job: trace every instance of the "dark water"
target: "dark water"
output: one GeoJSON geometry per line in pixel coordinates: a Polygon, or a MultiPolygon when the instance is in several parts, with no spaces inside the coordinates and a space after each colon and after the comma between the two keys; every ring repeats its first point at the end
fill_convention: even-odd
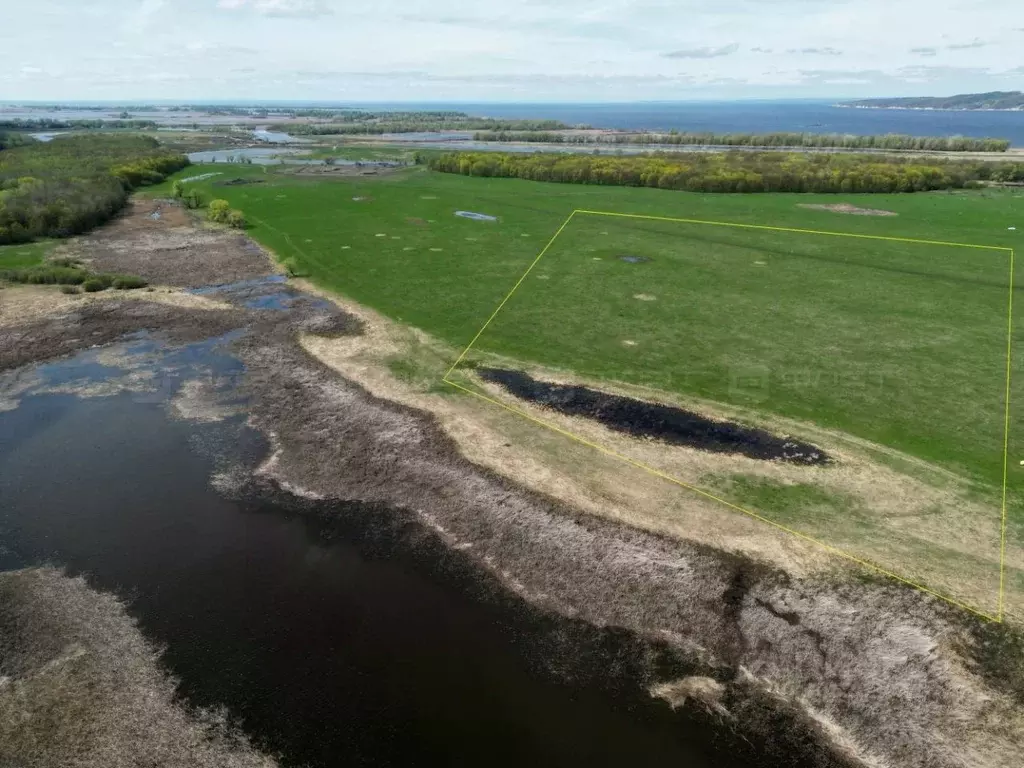
{"type": "Polygon", "coordinates": [[[869,135],[891,133],[932,136],[957,135],[1006,138],[1015,146],[1024,146],[1024,112],[954,112],[895,110],[870,110],[833,107],[833,101],[656,102],[589,104],[520,103],[497,104],[485,103],[379,104],[364,106],[377,109],[446,109],[462,111],[475,115],[503,118],[556,119],[571,125],[586,124],[594,127],[633,130],[663,130],[729,132],[766,132],[787,131],[829,133],[833,132],[869,135]]]}
{"type": "Polygon", "coordinates": [[[49,562],[87,573],[94,585],[127,595],[146,635],[167,647],[166,662],[192,703],[227,706],[261,747],[283,753],[288,766],[644,765],[735,768],[752,765],[726,733],[691,713],[676,713],[648,696],[630,676],[630,642],[618,635],[542,616],[500,591],[396,511],[350,503],[302,502],[279,492],[232,499],[212,491],[209,477],[229,460],[251,465],[266,455],[263,441],[236,418],[208,425],[169,419],[167,401],[190,375],[228,381],[239,365],[213,341],[169,351],[142,335],[119,350],[166,371],[157,390],[85,398],[45,392],[54,385],[110,382],[122,371],[95,350],[37,370],[41,378],[16,409],[0,412],[0,569],[49,562]]]}

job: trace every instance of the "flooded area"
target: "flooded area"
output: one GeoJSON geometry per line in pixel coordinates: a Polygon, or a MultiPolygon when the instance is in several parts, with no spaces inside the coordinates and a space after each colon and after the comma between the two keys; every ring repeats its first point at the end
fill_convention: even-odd
{"type": "MultiPolygon", "coordinates": [[[[308,150],[295,149],[282,147],[244,147],[219,150],[211,150],[188,153],[189,160],[193,163],[214,163],[247,162],[260,165],[273,165],[280,164],[286,161],[290,163],[299,162],[302,154],[308,154],[308,150]]],[[[307,160],[302,162],[323,163],[319,160],[311,161],[307,160]]]]}
{"type": "Polygon", "coordinates": [[[265,128],[259,128],[252,131],[254,137],[259,141],[282,144],[293,143],[304,143],[309,141],[309,139],[298,138],[284,132],[271,131],[265,128]]]}
{"type": "Polygon", "coordinates": [[[250,163],[256,165],[288,165],[372,167],[390,168],[403,166],[407,163],[393,161],[351,160],[333,157],[329,163],[325,160],[307,157],[311,150],[281,147],[264,147],[248,147],[201,151],[189,153],[188,158],[193,163],[250,163]]]}

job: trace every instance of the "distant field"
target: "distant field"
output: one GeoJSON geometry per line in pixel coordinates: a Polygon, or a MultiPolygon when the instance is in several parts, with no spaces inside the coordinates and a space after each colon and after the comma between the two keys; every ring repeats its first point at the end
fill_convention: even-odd
{"type": "MultiPolygon", "coordinates": [[[[596,378],[632,383],[838,431],[902,452],[959,477],[958,490],[920,518],[987,513],[978,559],[990,569],[1001,490],[1009,264],[1007,253],[626,219],[583,218],[573,222],[480,342],[478,351],[596,378]],[[623,262],[621,255],[643,256],[643,263],[623,262]]],[[[587,209],[1015,247],[1024,233],[1023,195],[1002,191],[883,195],[706,195],[645,189],[565,185],[436,174],[417,169],[378,178],[310,180],[240,166],[229,173],[261,180],[260,184],[215,188],[201,181],[205,194],[226,198],[252,221],[251,233],[316,282],[463,348],[572,210],[587,209]],[[897,213],[893,216],[850,215],[798,206],[840,202],[897,213]],[[499,222],[480,222],[454,216],[457,209],[499,216],[499,222]]],[[[823,491],[814,485],[728,472],[702,479],[727,497],[771,511],[782,521],[858,527],[866,502],[840,483],[823,491]]],[[[1023,449],[1017,408],[1011,416],[1010,457],[1011,534],[1017,538],[1024,523],[1019,490],[1023,449]]],[[[923,477],[894,455],[875,457],[891,469],[923,477]]],[[[1024,375],[1016,355],[1014,397],[1024,403],[1024,375]]],[[[928,551],[921,557],[941,565],[942,551],[928,551]]],[[[1023,333],[1015,331],[1017,349],[1024,349],[1023,333]]],[[[208,170],[200,165],[184,172],[192,176],[208,170]]]]}

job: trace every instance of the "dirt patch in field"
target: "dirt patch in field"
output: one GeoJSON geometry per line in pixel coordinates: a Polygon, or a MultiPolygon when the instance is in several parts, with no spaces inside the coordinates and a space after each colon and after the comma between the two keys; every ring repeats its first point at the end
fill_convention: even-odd
{"type": "Polygon", "coordinates": [[[644,293],[634,294],[633,298],[637,300],[648,302],[656,300],[656,296],[649,294],[644,293]]]}
{"type": "Polygon", "coordinates": [[[421,218],[417,217],[407,217],[406,220],[407,223],[418,226],[427,226],[427,221],[421,218]]]}
{"type": "Polygon", "coordinates": [[[522,372],[481,367],[475,372],[483,379],[497,384],[516,396],[570,416],[583,416],[597,421],[609,428],[639,438],[653,439],[674,445],[683,445],[717,453],[732,453],[763,460],[773,460],[810,466],[825,466],[833,462],[822,449],[812,445],[773,435],[765,431],[726,422],[714,421],[693,412],[598,391],[581,386],[560,385],[536,380],[522,372]]]}
{"type": "Polygon", "coordinates": [[[838,203],[836,204],[797,204],[797,207],[815,210],[823,210],[837,213],[853,215],[874,216],[897,216],[898,214],[889,210],[863,208],[846,203],[838,203]]]}
{"type": "Polygon", "coordinates": [[[618,256],[619,260],[633,264],[645,263],[651,261],[650,257],[635,255],[626,254],[618,256]]]}

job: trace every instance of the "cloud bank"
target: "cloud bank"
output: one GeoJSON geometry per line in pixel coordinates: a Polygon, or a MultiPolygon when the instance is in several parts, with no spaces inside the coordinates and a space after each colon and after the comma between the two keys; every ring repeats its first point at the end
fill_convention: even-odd
{"type": "Polygon", "coordinates": [[[526,0],[503,4],[471,0],[382,0],[357,4],[347,0],[52,0],[5,6],[3,27],[18,31],[0,44],[0,98],[22,100],[117,99],[392,101],[404,100],[477,101],[598,101],[712,98],[826,98],[880,95],[924,95],[1024,88],[1022,30],[1005,24],[1019,12],[1019,0],[732,0],[713,5],[697,0],[526,0]]]}

